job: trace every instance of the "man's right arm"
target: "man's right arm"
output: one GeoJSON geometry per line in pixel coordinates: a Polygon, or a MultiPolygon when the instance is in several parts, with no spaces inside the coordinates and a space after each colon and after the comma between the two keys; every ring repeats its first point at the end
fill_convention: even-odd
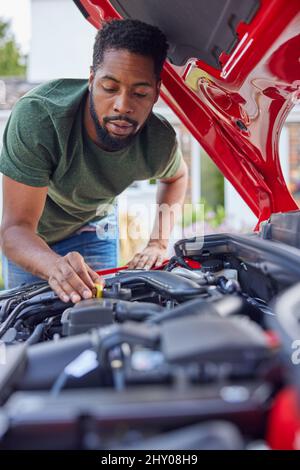
{"type": "Polygon", "coordinates": [[[3,176],[3,214],[1,228],[1,238],[2,250],[7,257],[27,271],[48,281],[51,287],[63,301],[67,302],[71,299],[74,303],[83,298],[91,298],[94,284],[101,282],[101,278],[85,263],[83,258],[78,252],[72,252],[64,256],[57,255],[36,233],[39,220],[42,214],[45,204],[47,193],[47,187],[33,187],[18,182],[6,176],[3,176]]]}

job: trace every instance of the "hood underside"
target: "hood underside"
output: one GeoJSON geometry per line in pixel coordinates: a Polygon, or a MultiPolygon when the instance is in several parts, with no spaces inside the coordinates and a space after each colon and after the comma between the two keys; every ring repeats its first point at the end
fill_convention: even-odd
{"type": "Polygon", "coordinates": [[[184,0],[74,0],[85,17],[97,28],[101,27],[101,22],[110,18],[135,18],[157,26],[166,34],[170,46],[169,55],[164,67],[163,76],[162,97],[199,142],[224,175],[233,185],[261,222],[269,217],[271,213],[294,210],[298,208],[285,183],[279,160],[279,136],[287,115],[300,98],[300,0],[184,0]]]}

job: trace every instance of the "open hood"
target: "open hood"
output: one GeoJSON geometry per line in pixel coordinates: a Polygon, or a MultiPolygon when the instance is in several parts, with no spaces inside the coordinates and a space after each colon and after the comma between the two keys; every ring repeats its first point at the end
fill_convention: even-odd
{"type": "Polygon", "coordinates": [[[294,210],[298,208],[285,183],[280,164],[278,149],[281,129],[290,110],[300,98],[300,4],[299,0],[173,0],[74,0],[83,14],[97,29],[102,21],[113,17],[136,18],[157,26],[166,34],[170,45],[170,52],[163,73],[162,97],[199,142],[224,175],[233,185],[261,222],[269,217],[271,213],[294,210]]]}

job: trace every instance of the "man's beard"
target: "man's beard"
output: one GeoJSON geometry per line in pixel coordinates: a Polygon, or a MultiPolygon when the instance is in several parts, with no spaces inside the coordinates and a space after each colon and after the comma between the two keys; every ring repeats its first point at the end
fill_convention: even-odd
{"type": "Polygon", "coordinates": [[[136,137],[137,133],[133,133],[126,137],[122,138],[115,137],[109,134],[109,133],[105,127],[105,123],[110,122],[117,120],[126,121],[131,124],[136,128],[139,124],[137,122],[126,116],[121,115],[115,116],[108,118],[103,118],[104,126],[101,126],[95,110],[95,108],[92,89],[90,93],[89,105],[89,109],[95,128],[97,136],[99,143],[105,150],[110,151],[116,151],[121,150],[129,146],[136,137]]]}

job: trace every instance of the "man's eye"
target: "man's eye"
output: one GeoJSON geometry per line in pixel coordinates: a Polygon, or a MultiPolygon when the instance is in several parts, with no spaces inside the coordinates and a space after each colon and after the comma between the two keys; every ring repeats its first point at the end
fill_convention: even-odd
{"type": "Polygon", "coordinates": [[[105,92],[112,93],[118,91],[116,89],[103,87],[103,89],[105,92]]]}
{"type": "Polygon", "coordinates": [[[140,98],[146,97],[148,95],[144,94],[138,93],[137,92],[133,94],[136,94],[134,95],[140,98]]]}

